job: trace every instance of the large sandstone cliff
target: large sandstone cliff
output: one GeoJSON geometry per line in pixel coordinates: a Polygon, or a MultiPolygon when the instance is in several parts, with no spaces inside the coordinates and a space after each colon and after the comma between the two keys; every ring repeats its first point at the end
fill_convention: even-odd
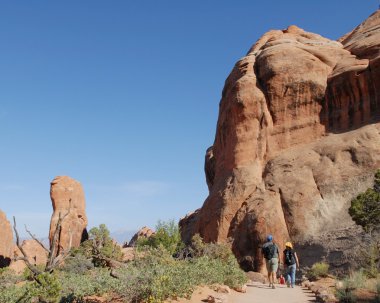
{"type": "Polygon", "coordinates": [[[253,269],[262,270],[263,266],[259,248],[268,233],[272,233],[280,248],[286,240],[295,241],[302,256],[313,262],[323,257],[337,267],[344,267],[348,264],[350,249],[359,243],[360,228],[355,227],[347,212],[350,199],[359,192],[371,186],[374,171],[380,167],[380,31],[380,11],[377,11],[358,27],[338,41],[333,41],[293,26],[286,29],[268,32],[253,45],[246,56],[239,60],[227,79],[223,90],[214,145],[207,150],[205,168],[209,194],[201,209],[187,216],[180,223],[183,237],[186,242],[196,233],[200,233],[204,240],[230,243],[237,257],[242,260],[253,258],[253,269]]]}

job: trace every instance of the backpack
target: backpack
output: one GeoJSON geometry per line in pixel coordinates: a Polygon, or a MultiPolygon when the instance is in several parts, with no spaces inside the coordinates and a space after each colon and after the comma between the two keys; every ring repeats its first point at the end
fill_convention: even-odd
{"type": "Polygon", "coordinates": [[[275,254],[276,250],[276,246],[275,244],[271,244],[271,245],[264,246],[263,248],[263,252],[265,259],[270,260],[272,259],[275,254]]]}
{"type": "Polygon", "coordinates": [[[287,249],[285,250],[284,251],[284,260],[285,264],[289,266],[294,264],[296,263],[294,253],[292,250],[287,249]]]}

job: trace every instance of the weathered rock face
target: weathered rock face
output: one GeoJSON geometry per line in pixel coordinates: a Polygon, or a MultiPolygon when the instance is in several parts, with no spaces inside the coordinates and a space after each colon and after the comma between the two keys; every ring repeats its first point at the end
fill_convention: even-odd
{"type": "Polygon", "coordinates": [[[5,214],[0,210],[0,268],[10,265],[13,247],[13,235],[12,228],[10,223],[7,219],[5,214]]]}
{"type": "Polygon", "coordinates": [[[281,248],[287,240],[295,241],[304,254],[309,254],[314,240],[319,249],[315,249],[314,259],[324,256],[337,261],[336,266],[343,266],[347,260],[343,251],[348,244],[338,246],[342,233],[354,225],[347,212],[350,199],[359,192],[371,186],[374,171],[380,166],[380,98],[380,12],[379,10],[356,29],[338,42],[304,31],[296,26],[280,31],[271,31],[264,35],[236,65],[227,79],[223,90],[214,145],[207,150],[205,169],[210,193],[200,210],[183,219],[180,224],[184,240],[188,241],[194,233],[199,233],[206,241],[229,242],[239,259],[244,260],[253,256],[253,270],[263,270],[263,264],[259,247],[264,241],[267,234],[271,233],[281,248]],[[324,234],[329,236],[329,247],[316,240],[324,234]]]}
{"type": "Polygon", "coordinates": [[[147,238],[151,237],[154,233],[155,232],[151,229],[145,226],[139,230],[132,238],[128,244],[123,246],[124,248],[127,247],[134,247],[139,239],[143,238],[147,238]]]}
{"type": "Polygon", "coordinates": [[[72,178],[65,176],[58,176],[51,183],[51,188],[50,193],[54,212],[51,219],[49,237],[51,244],[52,242],[54,233],[59,217],[65,217],[62,222],[62,226],[58,241],[59,243],[59,250],[66,250],[72,247],[78,247],[80,243],[88,238],[86,228],[88,222],[87,219],[85,209],[85,201],[84,192],[80,183],[72,178]]]}
{"type": "MultiPolygon", "coordinates": [[[[29,262],[34,265],[42,265],[46,264],[48,255],[46,250],[38,243],[34,240],[24,240],[21,245],[26,254],[27,254],[29,262]]],[[[23,272],[26,267],[26,265],[24,261],[20,260],[21,261],[12,262],[10,266],[10,268],[14,270],[18,274],[23,272]]],[[[23,257],[22,253],[20,251],[17,246],[15,246],[13,254],[16,256],[23,257]]]]}

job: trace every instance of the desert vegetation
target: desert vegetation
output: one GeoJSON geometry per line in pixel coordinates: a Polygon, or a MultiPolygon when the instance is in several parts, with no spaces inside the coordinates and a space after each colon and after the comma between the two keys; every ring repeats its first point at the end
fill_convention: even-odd
{"type": "MultiPolygon", "coordinates": [[[[335,287],[335,296],[339,302],[380,302],[380,240],[379,236],[380,222],[380,169],[374,175],[374,184],[372,188],[368,188],[365,192],[358,194],[351,202],[349,213],[356,224],[360,225],[366,233],[366,244],[357,253],[357,263],[347,275],[343,276],[338,279],[331,276],[332,279],[337,281],[335,287]]],[[[313,281],[322,279],[329,276],[329,267],[327,263],[321,262],[313,265],[307,273],[308,278],[313,281]]]]}
{"type": "Polygon", "coordinates": [[[121,302],[147,302],[151,303],[160,302],[168,298],[188,297],[197,285],[224,284],[234,288],[246,283],[246,277],[229,248],[218,244],[204,244],[202,240],[198,235],[194,237],[192,244],[187,247],[181,242],[177,225],[171,222],[159,222],[156,233],[152,239],[138,242],[135,259],[128,262],[122,262],[122,252],[120,246],[113,241],[105,224],[90,230],[88,239],[78,248],[71,250],[62,265],[49,271],[41,270],[33,273],[28,267],[22,275],[17,275],[8,269],[2,270],[0,274],[0,303],[27,302],[44,302],[48,303],[59,302],[87,302],[89,296],[99,296],[121,302]]]}

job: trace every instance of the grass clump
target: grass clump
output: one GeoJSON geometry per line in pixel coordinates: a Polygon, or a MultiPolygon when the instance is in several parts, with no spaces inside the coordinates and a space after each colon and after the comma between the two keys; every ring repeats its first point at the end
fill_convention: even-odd
{"type": "Polygon", "coordinates": [[[317,262],[319,263],[315,263],[307,273],[308,278],[311,280],[316,280],[320,278],[327,277],[329,268],[329,264],[328,264],[324,262],[317,262]]]}

